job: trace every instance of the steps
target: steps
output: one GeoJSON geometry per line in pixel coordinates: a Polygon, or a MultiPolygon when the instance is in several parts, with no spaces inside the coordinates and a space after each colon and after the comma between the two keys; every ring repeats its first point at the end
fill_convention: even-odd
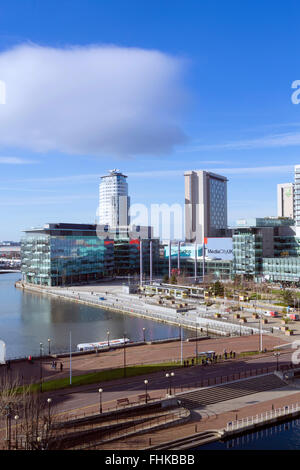
{"type": "Polygon", "coordinates": [[[189,409],[194,409],[232,399],[261,392],[280,388],[286,386],[286,383],[282,381],[279,377],[274,374],[267,374],[261,376],[218,385],[219,386],[196,390],[178,395],[181,405],[189,409]]]}

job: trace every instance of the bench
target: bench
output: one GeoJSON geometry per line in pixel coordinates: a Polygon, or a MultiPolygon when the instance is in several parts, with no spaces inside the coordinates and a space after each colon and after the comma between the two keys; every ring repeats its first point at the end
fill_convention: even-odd
{"type": "Polygon", "coordinates": [[[117,399],[117,405],[119,405],[124,406],[129,405],[129,400],[128,398],[125,398],[121,399],[117,399]]]}
{"type": "Polygon", "coordinates": [[[139,402],[144,401],[146,402],[146,398],[148,403],[149,399],[150,401],[151,399],[149,394],[141,394],[143,395],[138,395],[138,398],[139,402]]]}

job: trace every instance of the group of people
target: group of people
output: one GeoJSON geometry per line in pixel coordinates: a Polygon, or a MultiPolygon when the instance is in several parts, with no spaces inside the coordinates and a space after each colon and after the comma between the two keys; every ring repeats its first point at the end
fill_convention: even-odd
{"type": "MultiPolygon", "coordinates": [[[[52,361],[51,366],[51,368],[56,370],[57,368],[57,361],[52,361]]],[[[63,369],[63,364],[64,363],[60,362],[60,371],[64,370],[63,369]]]]}
{"type": "Polygon", "coordinates": [[[230,358],[234,358],[236,357],[236,353],[232,351],[231,350],[228,354],[225,348],[224,353],[224,358],[226,359],[230,358]]]}

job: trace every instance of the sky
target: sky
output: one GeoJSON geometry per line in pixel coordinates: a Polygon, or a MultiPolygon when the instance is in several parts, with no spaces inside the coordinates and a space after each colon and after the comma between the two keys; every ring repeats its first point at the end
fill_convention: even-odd
{"type": "Polygon", "coordinates": [[[96,218],[99,178],[114,167],[128,175],[129,192],[132,204],[184,204],[184,171],[202,169],[225,175],[228,179],[228,216],[230,226],[239,218],[250,217],[275,216],[277,212],[276,184],[293,181],[293,166],[300,163],[300,105],[292,98],[294,81],[300,80],[299,59],[299,2],[288,0],[284,2],[193,0],[186,2],[174,0],[143,2],[139,0],[1,0],[0,8],[0,240],[19,240],[24,229],[52,222],[94,223],[96,218]]]}

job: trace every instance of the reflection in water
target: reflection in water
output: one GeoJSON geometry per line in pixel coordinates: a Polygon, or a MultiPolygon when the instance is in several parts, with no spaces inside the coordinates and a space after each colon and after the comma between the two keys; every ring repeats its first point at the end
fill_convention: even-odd
{"type": "MultiPolygon", "coordinates": [[[[46,353],[48,346],[48,338],[51,338],[51,352],[57,352],[66,351],[69,346],[69,333],[72,332],[72,346],[75,351],[77,343],[93,341],[102,341],[107,339],[107,330],[110,334],[110,339],[122,337],[124,333],[133,341],[143,340],[143,328],[146,328],[145,335],[147,340],[159,339],[179,336],[179,328],[174,326],[108,311],[102,309],[55,298],[37,293],[24,292],[14,287],[14,283],[20,278],[19,274],[0,275],[0,339],[5,341],[8,358],[39,354],[39,345],[42,341],[46,353]]],[[[183,329],[184,337],[194,336],[194,332],[183,329]]]]}
{"type": "Polygon", "coordinates": [[[202,446],[201,446],[193,450],[272,450],[293,450],[300,449],[300,420],[296,419],[291,421],[273,426],[250,433],[222,442],[220,441],[202,446]]]}

